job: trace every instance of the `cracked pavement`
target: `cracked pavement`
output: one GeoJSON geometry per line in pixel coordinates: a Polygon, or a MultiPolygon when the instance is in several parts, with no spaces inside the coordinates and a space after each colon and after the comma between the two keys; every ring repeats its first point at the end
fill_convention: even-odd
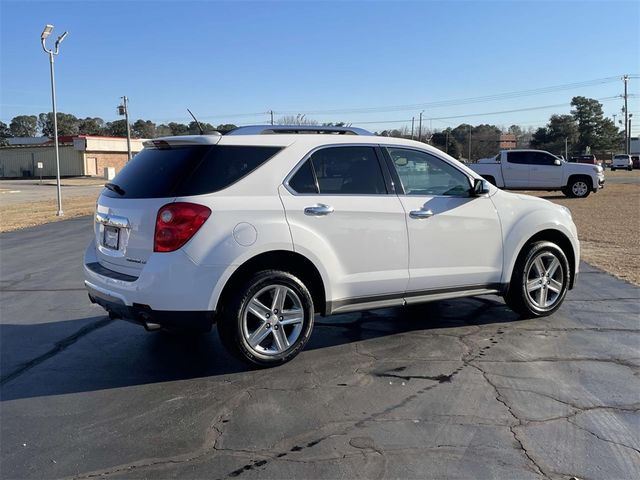
{"type": "Polygon", "coordinates": [[[558,313],[545,319],[521,320],[496,297],[454,300],[416,306],[319,318],[307,348],[293,362],[271,370],[250,370],[224,353],[216,333],[199,336],[148,333],[138,326],[107,319],[100,308],[90,305],[82,286],[81,257],[92,231],[89,218],[81,218],[0,235],[0,387],[0,475],[4,478],[403,478],[634,479],[640,477],[640,289],[584,264],[578,285],[558,313]]]}

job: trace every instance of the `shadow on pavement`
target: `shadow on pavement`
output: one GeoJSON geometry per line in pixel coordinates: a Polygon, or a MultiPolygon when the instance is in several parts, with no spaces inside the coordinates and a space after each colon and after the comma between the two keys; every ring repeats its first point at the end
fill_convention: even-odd
{"type": "MultiPolygon", "coordinates": [[[[101,390],[206,377],[229,376],[226,380],[237,380],[236,374],[245,372],[250,373],[253,369],[229,355],[222,346],[215,330],[209,334],[183,334],[160,331],[148,333],[138,326],[119,320],[110,320],[106,317],[94,317],[90,323],[86,319],[31,325],[0,324],[0,349],[12,349],[11,339],[20,337],[44,339],[39,330],[46,329],[48,338],[56,338],[56,330],[69,331],[72,323],[85,324],[76,333],[57,342],[44,354],[9,371],[2,371],[0,400],[4,401],[24,398],[101,390]]],[[[415,331],[425,331],[513,321],[519,318],[496,298],[471,298],[436,302],[422,305],[338,315],[330,317],[317,317],[314,332],[305,350],[314,350],[415,331]]],[[[304,370],[305,360],[302,355],[293,360],[304,370]]]]}

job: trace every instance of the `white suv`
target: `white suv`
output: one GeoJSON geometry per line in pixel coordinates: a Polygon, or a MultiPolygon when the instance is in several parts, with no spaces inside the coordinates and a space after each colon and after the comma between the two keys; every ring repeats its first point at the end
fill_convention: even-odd
{"type": "Polygon", "coordinates": [[[498,190],[455,159],[423,143],[396,138],[377,137],[361,130],[341,128],[243,127],[228,134],[161,138],[146,142],[145,147],[100,194],[95,217],[95,238],[87,248],[84,259],[85,283],[91,300],[105,308],[112,317],[136,321],[150,330],[190,328],[209,330],[215,322],[224,345],[241,359],[262,366],[285,363],[300,352],[310,337],[315,315],[397,306],[458,297],[490,294],[503,295],[509,307],[526,316],[547,316],[559,308],[578,273],[579,249],[576,228],[567,209],[538,198],[498,190]]]}
{"type": "Polygon", "coordinates": [[[625,154],[618,154],[613,157],[611,167],[611,171],[615,171],[617,169],[625,169],[631,171],[633,168],[633,164],[632,160],[631,155],[625,154]]]}

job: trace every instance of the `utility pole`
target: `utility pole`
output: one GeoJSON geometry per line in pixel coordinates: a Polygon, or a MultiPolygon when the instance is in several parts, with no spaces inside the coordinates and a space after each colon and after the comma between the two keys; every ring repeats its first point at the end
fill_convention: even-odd
{"type": "Polygon", "coordinates": [[[472,130],[471,130],[472,128],[470,124],[469,129],[469,133],[468,152],[468,157],[469,163],[471,160],[471,146],[472,138],[471,140],[472,130]]]}
{"type": "Polygon", "coordinates": [[[446,133],[445,148],[445,153],[448,153],[448,148],[449,136],[449,132],[447,129],[446,133]]]}
{"type": "Polygon", "coordinates": [[[569,138],[565,137],[565,161],[569,162],[568,151],[568,139],[569,138]]]}
{"type": "Polygon", "coordinates": [[[414,140],[414,126],[415,116],[412,117],[411,135],[411,139],[414,140]]]}
{"type": "Polygon", "coordinates": [[[418,141],[422,141],[421,138],[422,130],[421,132],[422,124],[422,119],[423,111],[421,111],[419,115],[419,119],[418,136],[418,141]]]}
{"type": "Polygon", "coordinates": [[[130,161],[132,157],[131,152],[131,137],[129,120],[128,111],[128,98],[125,96],[121,97],[123,102],[118,108],[118,113],[125,116],[127,137],[127,141],[128,161],[130,161]]]}
{"type": "Polygon", "coordinates": [[[273,110],[271,110],[269,111],[270,115],[270,119],[271,125],[274,125],[273,112],[274,114],[273,110]]]}
{"type": "Polygon", "coordinates": [[[632,118],[633,114],[629,114],[628,127],[628,129],[629,135],[627,139],[626,150],[627,154],[631,153],[630,152],[631,138],[631,130],[632,118]]]}
{"type": "Polygon", "coordinates": [[[628,116],[628,105],[627,98],[628,100],[627,87],[629,77],[625,74],[623,78],[624,84],[624,104],[625,126],[625,144],[626,154],[630,154],[630,143],[629,139],[630,135],[630,131],[628,128],[629,121],[628,116]]]}

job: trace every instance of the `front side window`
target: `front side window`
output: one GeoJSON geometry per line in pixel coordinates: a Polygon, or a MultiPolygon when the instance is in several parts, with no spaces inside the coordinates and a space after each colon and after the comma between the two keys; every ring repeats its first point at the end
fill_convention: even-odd
{"type": "Polygon", "coordinates": [[[345,195],[355,194],[366,195],[387,193],[384,179],[374,147],[361,146],[326,147],[313,153],[307,161],[294,175],[289,182],[289,186],[298,193],[340,194],[345,195]]]}
{"type": "Polygon", "coordinates": [[[531,152],[531,160],[529,163],[536,165],[546,166],[555,165],[556,157],[550,154],[542,152],[531,152]]]}
{"type": "Polygon", "coordinates": [[[446,162],[434,156],[424,152],[399,148],[388,148],[389,154],[396,169],[406,195],[425,195],[470,196],[471,183],[466,175],[446,162]]]}

